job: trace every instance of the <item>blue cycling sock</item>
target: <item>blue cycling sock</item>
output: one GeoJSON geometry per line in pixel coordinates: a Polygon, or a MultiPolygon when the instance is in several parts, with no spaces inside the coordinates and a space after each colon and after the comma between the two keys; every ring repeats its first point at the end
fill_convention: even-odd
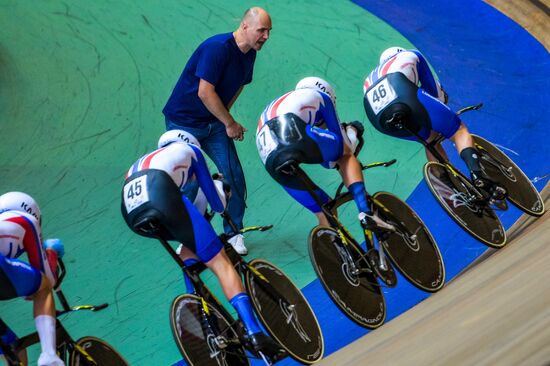
{"type": "Polygon", "coordinates": [[[364,183],[359,181],[352,184],[348,187],[349,192],[351,192],[353,196],[355,202],[360,212],[364,212],[370,214],[372,214],[368,204],[367,199],[367,193],[365,188],[364,183]]]}
{"type": "Polygon", "coordinates": [[[240,293],[231,298],[230,302],[236,310],[240,318],[243,322],[246,329],[248,336],[262,331],[255,317],[253,312],[252,307],[249,296],[245,293],[240,293]]]}
{"type": "MultiPolygon", "coordinates": [[[[190,279],[186,274],[187,273],[183,272],[183,275],[186,287],[186,292],[187,294],[191,294],[194,292],[194,288],[193,284],[190,279]]],[[[188,267],[198,262],[198,260],[193,258],[189,258],[189,259],[184,260],[184,265],[188,267]]]]}

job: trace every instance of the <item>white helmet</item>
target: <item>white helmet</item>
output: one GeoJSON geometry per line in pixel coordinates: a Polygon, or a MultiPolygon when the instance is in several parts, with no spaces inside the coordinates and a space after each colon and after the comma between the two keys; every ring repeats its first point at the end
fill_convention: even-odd
{"type": "Polygon", "coordinates": [[[6,193],[0,196],[0,212],[8,210],[12,210],[27,213],[33,216],[37,219],[40,224],[41,220],[41,213],[38,205],[32,197],[25,193],[15,191],[6,193]]]}
{"type": "Polygon", "coordinates": [[[171,130],[164,133],[160,138],[158,142],[158,148],[164,147],[174,142],[183,142],[194,145],[200,148],[200,143],[192,134],[188,132],[183,130],[175,129],[176,130],[171,130]]]}
{"type": "Polygon", "coordinates": [[[379,64],[382,64],[390,58],[397,54],[397,53],[405,51],[405,49],[400,47],[391,47],[382,52],[382,53],[379,60],[379,64]]]}
{"type": "Polygon", "coordinates": [[[334,105],[336,102],[336,96],[334,90],[330,84],[326,80],[316,77],[307,77],[300,80],[296,85],[295,90],[304,89],[315,89],[319,91],[323,92],[330,96],[330,97],[334,105]]]}

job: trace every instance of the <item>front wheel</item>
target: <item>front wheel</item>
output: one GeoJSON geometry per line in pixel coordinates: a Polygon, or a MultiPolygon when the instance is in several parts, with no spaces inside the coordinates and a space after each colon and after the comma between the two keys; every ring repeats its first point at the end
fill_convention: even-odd
{"type": "Polygon", "coordinates": [[[414,285],[424,291],[433,292],[437,291],[443,287],[445,279],[445,270],[443,260],[436,242],[427,228],[412,208],[396,196],[387,192],[377,192],[373,197],[381,216],[389,223],[396,227],[397,231],[386,236],[380,243],[400,273],[414,285]]]}
{"type": "Polygon", "coordinates": [[[170,318],[171,328],[178,347],[183,356],[190,366],[220,366],[239,365],[250,366],[249,361],[235,331],[231,326],[231,320],[227,319],[216,307],[196,295],[184,294],[175,298],[171,305],[170,318]]]}
{"type": "Polygon", "coordinates": [[[256,259],[247,264],[250,270],[245,273],[245,285],[257,314],[270,335],[285,349],[292,358],[304,364],[313,364],[322,358],[324,351],[324,342],[319,324],[309,304],[300,291],[282,271],[269,262],[260,259],[256,259]]]}
{"type": "Polygon", "coordinates": [[[508,199],[517,207],[524,212],[533,216],[542,216],[545,210],[544,205],[544,201],[537,190],[528,178],[518,166],[505,154],[490,142],[477,135],[472,135],[476,148],[480,154],[480,163],[485,173],[494,181],[505,188],[508,195],[508,199]]]}
{"type": "Polygon", "coordinates": [[[386,315],[386,307],[381,287],[364,258],[360,258],[359,248],[352,248],[346,250],[337,231],[330,227],[316,226],[309,235],[309,254],[314,268],[323,286],[336,305],[352,320],[361,326],[372,329],[379,327],[384,322],[386,315]]]}
{"type": "Polygon", "coordinates": [[[69,365],[72,366],[82,366],[84,365],[89,366],[93,365],[104,366],[129,366],[128,362],[109,344],[98,338],[90,336],[86,336],[79,339],[75,342],[75,349],[71,355],[69,365]]]}
{"type": "Polygon", "coordinates": [[[429,188],[440,204],[445,210],[460,226],[477,239],[489,246],[497,249],[503,247],[506,243],[506,233],[499,219],[491,208],[483,201],[478,192],[468,179],[458,172],[453,172],[443,164],[435,162],[427,162],[424,167],[424,176],[429,188]]]}

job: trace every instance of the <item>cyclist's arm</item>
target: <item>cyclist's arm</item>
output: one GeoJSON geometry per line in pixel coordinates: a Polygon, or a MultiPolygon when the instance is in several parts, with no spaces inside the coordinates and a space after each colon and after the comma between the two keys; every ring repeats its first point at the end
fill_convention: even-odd
{"type": "Polygon", "coordinates": [[[437,86],[437,82],[434,77],[429,67],[428,63],[424,57],[419,51],[413,50],[413,51],[417,56],[419,60],[417,67],[419,78],[420,83],[422,88],[428,93],[435,98],[439,98],[439,91],[437,86]]]}
{"type": "Polygon", "coordinates": [[[322,113],[324,124],[326,129],[331,132],[334,133],[338,140],[339,148],[340,152],[343,148],[344,142],[344,138],[342,128],[339,121],[337,114],[331,99],[329,96],[321,92],[323,98],[323,102],[318,113],[322,113]]]}
{"type": "Polygon", "coordinates": [[[222,200],[220,197],[208,170],[207,165],[201,150],[197,147],[192,145],[189,145],[193,150],[195,154],[195,158],[193,158],[193,171],[197,179],[199,186],[202,190],[206,197],[208,202],[213,210],[219,213],[223,212],[225,208],[222,200]]]}
{"type": "Polygon", "coordinates": [[[55,273],[55,269],[51,269],[46,256],[42,243],[41,230],[38,221],[32,217],[22,216],[18,216],[6,220],[17,224],[22,227],[25,233],[23,237],[23,246],[27,254],[30,266],[40,271],[46,275],[53,285],[57,280],[55,273]]]}

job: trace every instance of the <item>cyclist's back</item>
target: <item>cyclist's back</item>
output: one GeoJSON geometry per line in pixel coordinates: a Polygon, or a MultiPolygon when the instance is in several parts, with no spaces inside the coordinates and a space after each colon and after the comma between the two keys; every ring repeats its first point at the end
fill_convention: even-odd
{"type": "Polygon", "coordinates": [[[432,73],[424,56],[416,50],[406,50],[398,48],[390,48],[384,52],[380,58],[380,64],[369,74],[364,83],[364,104],[367,115],[373,126],[383,133],[396,137],[414,140],[416,137],[407,131],[394,128],[389,122],[396,113],[401,113],[408,128],[416,132],[425,140],[429,140],[432,130],[436,131],[448,138],[454,135],[460,125],[460,121],[454,112],[445,106],[446,94],[432,73]]]}
{"type": "MultiPolygon", "coordinates": [[[[55,353],[56,331],[55,307],[52,295],[52,289],[57,280],[56,272],[58,255],[62,256],[64,251],[63,244],[57,239],[42,241],[40,208],[31,196],[21,192],[9,192],[0,196],[0,300],[7,300],[19,297],[25,297],[33,300],[33,309],[36,328],[39,336],[42,351],[38,361],[38,366],[60,366],[64,364],[55,353]],[[26,251],[30,265],[18,259],[26,251]]],[[[12,346],[17,338],[5,323],[0,322],[0,336],[4,344],[12,346]]]]}

